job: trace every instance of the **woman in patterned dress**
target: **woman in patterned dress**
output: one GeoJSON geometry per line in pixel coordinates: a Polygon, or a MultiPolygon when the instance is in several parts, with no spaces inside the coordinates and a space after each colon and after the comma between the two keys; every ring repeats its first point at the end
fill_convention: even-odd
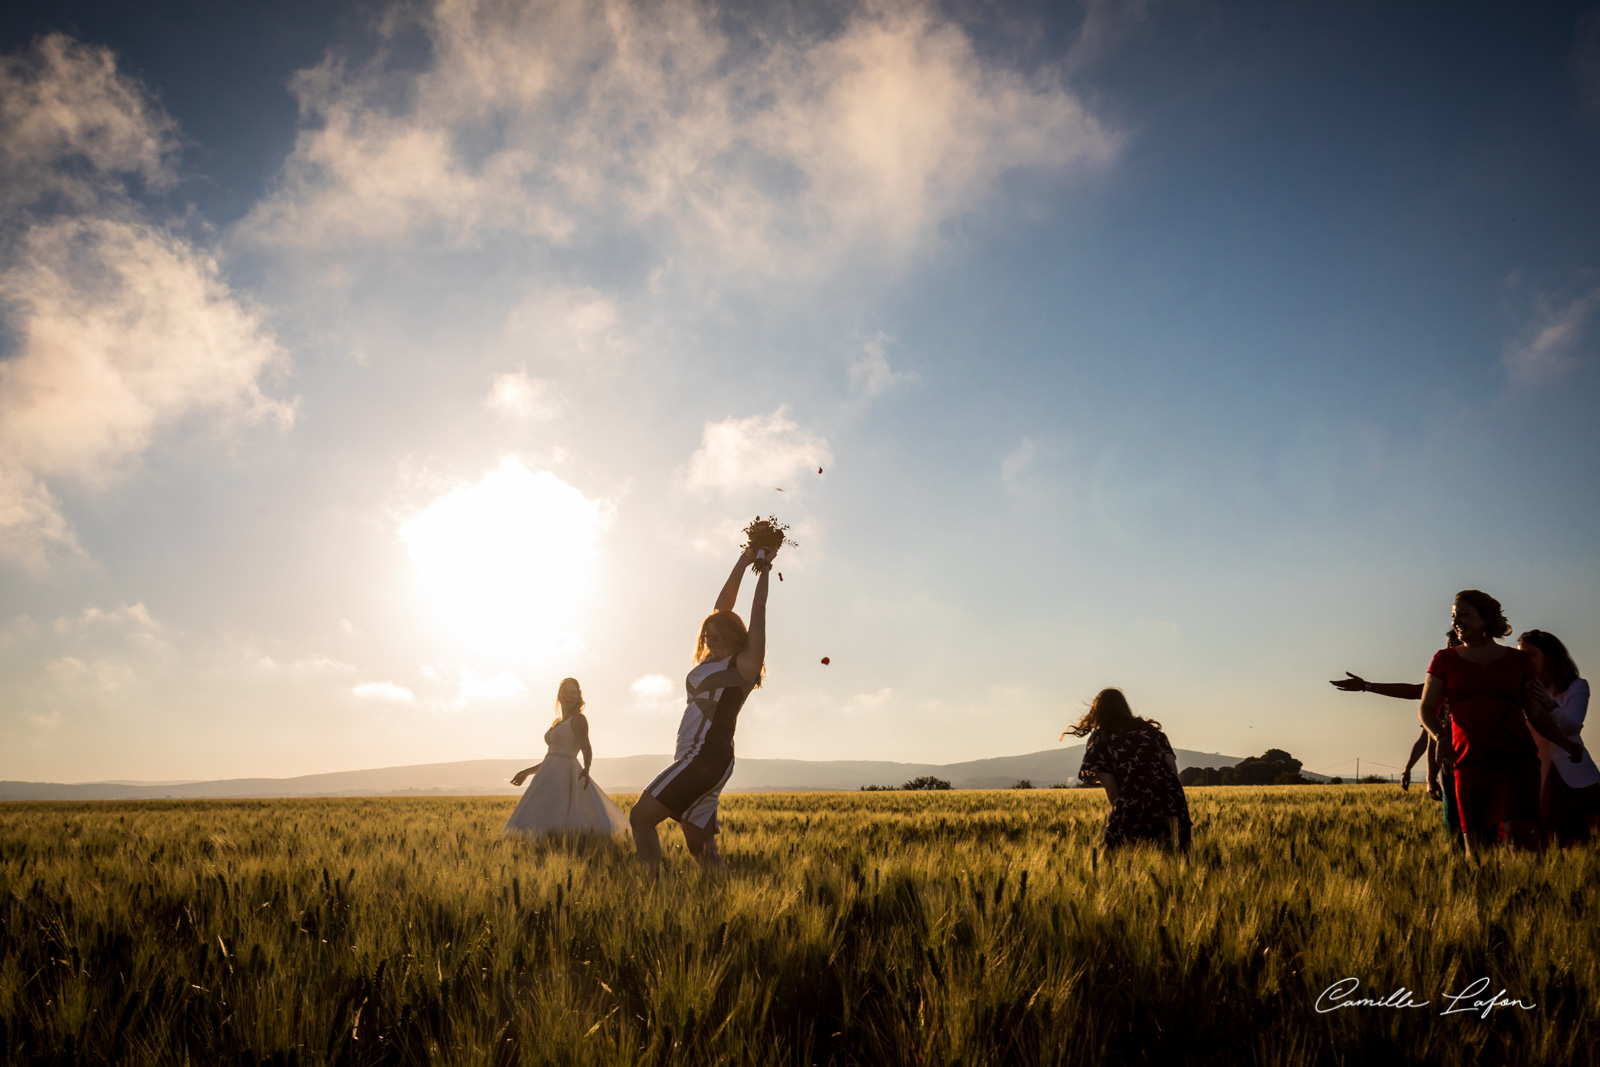
{"type": "Polygon", "coordinates": [[[1078,724],[1062,734],[1088,738],[1078,776],[1083,783],[1103,785],[1112,806],[1104,831],[1103,846],[1107,851],[1139,842],[1187,851],[1191,837],[1191,822],[1173,751],[1158,722],[1134,715],[1123,693],[1116,688],[1102,689],[1078,724]]]}
{"type": "Polygon", "coordinates": [[[739,713],[750,692],[761,684],[766,644],[766,609],[774,548],[758,559],[755,549],[745,548],[718,596],[712,613],[701,623],[693,669],[686,675],[686,708],[679,727],[673,763],[648,786],[628,814],[640,859],[652,870],[660,870],[663,857],[657,827],[668,818],[680,823],[688,850],[707,869],[727,870],[717,847],[719,795],[731,776],[734,764],[734,734],[739,713]],[[743,573],[749,567],[758,573],[748,628],[734,611],[743,573]]]}

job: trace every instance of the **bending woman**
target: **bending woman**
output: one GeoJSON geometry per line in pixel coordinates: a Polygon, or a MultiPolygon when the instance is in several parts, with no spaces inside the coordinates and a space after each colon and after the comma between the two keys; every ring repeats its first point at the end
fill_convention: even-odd
{"type": "Polygon", "coordinates": [[[1440,707],[1448,700],[1450,711],[1450,741],[1456,773],[1457,811],[1470,855],[1502,838],[1517,848],[1532,849],[1538,846],[1539,759],[1529,726],[1567,752],[1574,762],[1582,755],[1582,746],[1564,737],[1549,715],[1552,702],[1538,679],[1532,658],[1522,651],[1498,644],[1496,639],[1511,633],[1498,600],[1478,590],[1463,590],[1456,597],[1451,616],[1462,646],[1438,651],[1429,666],[1419,713],[1423,725],[1434,738],[1441,737],[1440,707]]]}
{"type": "Polygon", "coordinates": [[[1174,754],[1158,722],[1134,715],[1122,691],[1111,688],[1100,691],[1079,723],[1061,735],[1089,736],[1077,777],[1086,784],[1102,784],[1112,805],[1103,836],[1103,847],[1109,851],[1128,844],[1143,843],[1186,850],[1190,845],[1191,821],[1174,754]]]}
{"type": "Polygon", "coordinates": [[[689,851],[705,866],[726,869],[717,848],[719,794],[733,772],[734,736],[738,715],[749,693],[760,684],[764,668],[766,604],[774,549],[765,560],[757,560],[748,548],[740,557],[719,594],[712,613],[701,623],[694,666],[686,677],[687,705],[678,731],[674,762],[650,784],[630,811],[630,819],[640,859],[654,870],[660,867],[663,855],[656,826],[670,817],[681,825],[689,851]],[[758,573],[748,629],[734,610],[744,570],[753,565],[758,573]]]}

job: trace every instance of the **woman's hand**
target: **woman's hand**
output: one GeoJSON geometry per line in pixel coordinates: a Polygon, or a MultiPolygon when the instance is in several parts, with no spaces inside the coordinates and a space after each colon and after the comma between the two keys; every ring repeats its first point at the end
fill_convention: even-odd
{"type": "Polygon", "coordinates": [[[583,784],[583,788],[586,789],[589,787],[589,771],[587,767],[582,767],[580,771],[579,777],[583,784]]]}
{"type": "Polygon", "coordinates": [[[510,780],[510,784],[514,787],[520,787],[528,777],[536,772],[542,764],[537,764],[515,774],[510,780]]]}
{"type": "Polygon", "coordinates": [[[1367,682],[1362,678],[1346,671],[1347,678],[1342,680],[1330,680],[1331,685],[1344,692],[1365,692],[1367,688],[1367,682]]]}
{"type": "Polygon", "coordinates": [[[1569,741],[1565,747],[1571,761],[1577,763],[1581,761],[1584,750],[1583,745],[1577,741],[1569,741]]]}

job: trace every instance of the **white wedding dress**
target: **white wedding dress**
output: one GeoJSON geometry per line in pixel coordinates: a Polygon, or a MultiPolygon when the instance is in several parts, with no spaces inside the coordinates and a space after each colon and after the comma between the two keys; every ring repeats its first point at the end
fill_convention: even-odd
{"type": "Polygon", "coordinates": [[[607,834],[629,832],[628,819],[594,780],[585,784],[580,775],[579,749],[570,720],[562,719],[543,735],[549,750],[503,829],[503,834],[590,833],[607,834]]]}

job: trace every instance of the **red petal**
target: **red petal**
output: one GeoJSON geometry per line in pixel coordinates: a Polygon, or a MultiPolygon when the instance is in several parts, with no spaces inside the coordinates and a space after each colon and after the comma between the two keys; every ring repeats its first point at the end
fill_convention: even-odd
{"type": "Polygon", "coordinates": [[[830,661],[829,657],[824,656],[826,657],[822,657],[821,662],[824,665],[829,665],[830,661]]]}

